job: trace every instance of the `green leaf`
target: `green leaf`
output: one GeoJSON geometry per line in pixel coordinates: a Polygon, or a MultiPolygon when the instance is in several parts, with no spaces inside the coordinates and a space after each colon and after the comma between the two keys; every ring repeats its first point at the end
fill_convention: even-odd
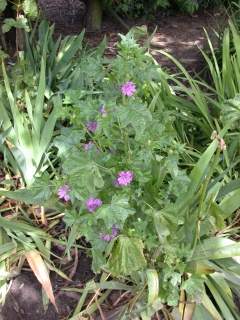
{"type": "Polygon", "coordinates": [[[99,273],[101,270],[102,266],[106,264],[106,259],[101,251],[102,250],[97,250],[93,249],[91,250],[92,256],[92,269],[94,273],[99,273]]]}
{"type": "Polygon", "coordinates": [[[80,140],[84,138],[84,132],[81,130],[70,128],[62,128],[61,130],[61,134],[54,139],[53,144],[57,149],[58,147],[58,156],[66,156],[70,150],[74,148],[74,146],[79,145],[80,141],[80,140]]]}
{"type": "Polygon", "coordinates": [[[7,1],[5,0],[0,0],[0,12],[3,12],[5,9],[7,5],[7,1]]]}
{"type": "Polygon", "coordinates": [[[119,117],[121,124],[122,127],[125,128],[129,125],[132,125],[135,131],[136,135],[136,139],[139,140],[143,134],[145,130],[148,123],[152,120],[152,116],[149,110],[143,105],[131,105],[127,106],[122,106],[122,107],[118,109],[117,114],[119,117]]]}
{"type": "Polygon", "coordinates": [[[99,220],[103,220],[107,228],[111,228],[115,223],[119,228],[122,228],[127,218],[135,213],[135,210],[130,207],[128,200],[128,198],[120,196],[114,196],[112,199],[111,204],[102,206],[98,211],[96,215],[96,219],[99,220]]]}
{"type": "Polygon", "coordinates": [[[194,313],[193,318],[192,320],[204,320],[202,319],[207,320],[224,320],[220,317],[219,319],[219,317],[215,317],[213,318],[206,308],[202,305],[196,305],[196,308],[194,313]]]}
{"type": "Polygon", "coordinates": [[[48,118],[45,123],[41,133],[40,143],[39,150],[40,159],[39,160],[41,159],[43,155],[47,150],[51,141],[53,134],[55,125],[57,120],[59,104],[58,103],[58,98],[54,99],[54,107],[52,111],[49,115],[48,118]]]}
{"type": "Polygon", "coordinates": [[[34,111],[34,119],[36,130],[37,136],[39,140],[39,138],[43,121],[43,116],[44,98],[46,86],[46,79],[45,75],[46,69],[46,62],[44,58],[45,57],[42,57],[41,62],[41,66],[39,83],[38,87],[37,94],[34,111]]]}
{"type": "Polygon", "coordinates": [[[26,204],[30,204],[45,205],[47,200],[49,200],[50,197],[52,193],[50,187],[44,184],[44,185],[39,184],[36,182],[37,184],[33,185],[32,188],[26,189],[20,189],[15,191],[11,191],[1,190],[0,188],[0,195],[3,196],[13,199],[17,201],[20,201],[26,204]]]}
{"type": "Polygon", "coordinates": [[[2,64],[4,82],[9,104],[11,108],[11,118],[13,118],[12,125],[7,112],[9,108],[8,105],[0,105],[0,112],[2,109],[4,123],[3,126],[6,130],[9,126],[11,129],[7,137],[13,146],[9,150],[16,162],[14,168],[17,167],[20,172],[25,183],[29,186],[34,182],[36,173],[42,170],[44,166],[46,158],[46,153],[51,141],[59,110],[61,107],[61,100],[58,96],[54,96],[52,100],[54,106],[51,112],[49,112],[46,121],[44,113],[45,95],[45,59],[41,57],[41,67],[39,84],[35,101],[32,103],[30,99],[30,95],[26,90],[24,95],[27,112],[25,113],[19,110],[16,99],[15,94],[17,90],[14,91],[14,96],[11,88],[9,78],[8,78],[4,64],[2,64]]]}
{"type": "Polygon", "coordinates": [[[130,238],[123,236],[119,236],[115,243],[110,257],[108,261],[107,268],[115,275],[129,275],[134,272],[138,271],[146,267],[146,261],[143,252],[143,244],[141,240],[134,238],[130,238]]]}
{"type": "MultiPolygon", "coordinates": [[[[223,319],[219,313],[217,309],[212,301],[208,296],[205,292],[202,298],[202,301],[203,309],[205,308],[208,311],[202,310],[202,313],[207,314],[207,312],[211,315],[211,320],[223,320],[223,319]]],[[[205,317],[201,318],[202,317],[194,317],[193,320],[200,320],[204,319],[205,320],[205,317]]],[[[208,319],[206,315],[206,320],[208,319]]],[[[196,309],[197,311],[197,308],[196,309]]]]}
{"type": "Polygon", "coordinates": [[[196,248],[192,258],[191,257],[192,262],[194,260],[217,259],[230,258],[228,257],[240,256],[240,243],[226,238],[214,237],[216,238],[210,238],[198,244],[196,248]]]}
{"type": "Polygon", "coordinates": [[[238,189],[225,196],[225,197],[222,201],[219,206],[223,213],[224,213],[223,217],[226,218],[231,216],[236,210],[240,208],[240,189],[238,189]]]}
{"type": "Polygon", "coordinates": [[[170,229],[169,228],[169,223],[166,219],[162,213],[163,212],[154,212],[154,223],[158,236],[160,243],[163,243],[166,239],[171,233],[170,229]]]}
{"type": "Polygon", "coordinates": [[[218,141],[214,140],[205,151],[201,156],[191,173],[190,176],[191,182],[190,182],[188,190],[186,194],[178,198],[173,208],[174,212],[179,212],[183,211],[184,208],[188,207],[191,203],[195,201],[194,198],[199,187],[203,181],[206,176],[207,170],[209,170],[212,157],[213,157],[215,152],[217,149],[218,145],[218,141]]]}
{"type": "Polygon", "coordinates": [[[4,253],[9,252],[16,250],[17,245],[16,244],[15,242],[7,242],[3,244],[1,244],[0,249],[0,255],[1,257],[4,253]]]}
{"type": "Polygon", "coordinates": [[[189,299],[191,299],[194,301],[198,300],[197,299],[201,298],[201,294],[202,296],[204,292],[204,279],[201,277],[196,275],[192,275],[190,278],[183,282],[183,283],[181,288],[186,291],[187,294],[189,299]]]}
{"type": "Polygon", "coordinates": [[[134,286],[127,285],[123,283],[116,281],[99,281],[101,282],[97,283],[94,282],[89,285],[89,290],[93,290],[94,291],[98,289],[100,289],[107,290],[105,289],[116,290],[133,291],[135,290],[134,286]]]}
{"type": "Polygon", "coordinates": [[[38,9],[37,4],[35,0],[24,0],[23,5],[23,10],[25,14],[26,15],[30,18],[36,18],[38,15],[38,9]]]}
{"type": "Polygon", "coordinates": [[[191,182],[190,187],[191,192],[195,193],[197,189],[202,180],[203,179],[207,169],[208,169],[209,165],[210,162],[218,146],[218,143],[215,139],[203,154],[199,160],[197,164],[192,171],[190,175],[191,182]]]}
{"type": "Polygon", "coordinates": [[[148,290],[148,304],[151,305],[158,298],[159,294],[159,277],[157,271],[154,269],[148,269],[146,272],[147,276],[148,290]]]}
{"type": "Polygon", "coordinates": [[[13,27],[16,28],[23,29],[27,32],[31,31],[28,25],[27,19],[24,17],[20,17],[16,19],[16,20],[12,18],[8,18],[4,20],[4,23],[2,27],[2,32],[5,33],[10,31],[13,27]]]}
{"type": "Polygon", "coordinates": [[[214,202],[212,202],[209,208],[209,215],[215,218],[215,224],[219,231],[225,227],[225,221],[224,217],[225,215],[224,211],[222,211],[218,204],[217,204],[214,202]]]}
{"type": "Polygon", "coordinates": [[[69,177],[69,181],[72,187],[79,193],[88,191],[88,193],[94,193],[97,188],[102,188],[105,184],[98,166],[94,161],[87,156],[85,152],[74,152],[67,157],[63,164],[63,172],[69,177]]]}
{"type": "Polygon", "coordinates": [[[29,235],[33,234],[38,235],[44,238],[49,238],[49,236],[42,230],[38,227],[35,227],[27,223],[20,221],[15,220],[17,219],[13,219],[9,220],[0,216],[0,227],[5,228],[3,229],[9,230],[16,233],[19,237],[22,233],[25,233],[29,235]]]}
{"type": "Polygon", "coordinates": [[[206,284],[218,306],[222,314],[224,319],[233,320],[238,318],[235,318],[236,312],[235,306],[233,304],[231,298],[229,301],[229,296],[227,292],[225,290],[229,291],[230,289],[224,279],[220,279],[219,277],[216,278],[216,282],[215,279],[211,279],[211,277],[208,277],[207,281],[206,279],[206,284]]]}

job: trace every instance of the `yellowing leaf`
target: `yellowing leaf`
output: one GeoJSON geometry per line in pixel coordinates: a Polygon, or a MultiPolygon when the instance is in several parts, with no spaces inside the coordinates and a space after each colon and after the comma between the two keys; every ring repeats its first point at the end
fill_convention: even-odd
{"type": "Polygon", "coordinates": [[[151,305],[156,301],[159,295],[159,277],[157,271],[154,269],[148,269],[146,272],[147,277],[148,289],[148,304],[151,305]]]}
{"type": "Polygon", "coordinates": [[[26,258],[31,268],[38,280],[41,284],[47,295],[52,304],[55,306],[55,307],[57,311],[57,308],[55,300],[53,293],[51,282],[49,277],[49,273],[45,263],[42,258],[40,254],[36,251],[32,250],[25,253],[26,258]]]}
{"type": "Polygon", "coordinates": [[[145,268],[147,263],[143,251],[144,246],[143,243],[140,239],[135,238],[131,238],[124,236],[120,236],[115,243],[107,266],[111,272],[115,275],[127,275],[145,268]]]}

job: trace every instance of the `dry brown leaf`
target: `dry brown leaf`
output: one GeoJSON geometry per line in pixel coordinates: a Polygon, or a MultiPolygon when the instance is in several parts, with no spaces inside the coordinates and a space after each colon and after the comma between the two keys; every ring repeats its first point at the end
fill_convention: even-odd
{"type": "Polygon", "coordinates": [[[55,300],[51,283],[49,276],[49,272],[47,267],[38,251],[32,250],[25,253],[26,258],[31,268],[38,280],[41,284],[51,302],[55,307],[57,311],[58,311],[55,300]]]}

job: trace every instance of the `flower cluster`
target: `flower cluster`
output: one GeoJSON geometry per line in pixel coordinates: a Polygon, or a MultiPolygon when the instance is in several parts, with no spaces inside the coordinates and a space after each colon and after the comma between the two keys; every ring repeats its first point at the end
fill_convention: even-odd
{"type": "Polygon", "coordinates": [[[104,241],[109,242],[118,236],[119,232],[120,232],[119,228],[118,228],[114,225],[112,226],[112,230],[111,234],[102,234],[100,235],[100,239],[104,241]]]}
{"type": "MultiPolygon", "coordinates": [[[[119,172],[117,177],[114,183],[117,186],[128,186],[133,180],[134,176],[132,171],[122,171],[120,172],[119,172]]],[[[98,198],[96,198],[90,197],[86,202],[86,206],[89,212],[93,212],[102,205],[102,201],[98,198]]],[[[60,200],[65,200],[63,201],[68,202],[70,199],[70,194],[69,196],[70,191],[70,187],[69,186],[65,184],[58,189],[57,193],[60,200]]],[[[86,150],[86,151],[91,149],[93,145],[93,141],[88,143],[84,144],[84,150],[86,150]]]]}
{"type": "MultiPolygon", "coordinates": [[[[119,172],[115,181],[116,186],[128,186],[132,181],[134,176],[132,171],[123,171],[119,172]]],[[[96,211],[98,208],[102,206],[102,200],[98,198],[91,197],[87,199],[85,204],[88,211],[88,212],[92,213],[96,211]]],[[[67,202],[70,200],[70,187],[66,184],[59,188],[57,192],[59,199],[64,201],[67,202]]],[[[104,241],[109,242],[118,236],[120,230],[114,225],[113,224],[111,234],[100,234],[100,239],[104,241]]],[[[93,146],[93,142],[89,142],[84,145],[84,150],[89,150],[93,146]]]]}

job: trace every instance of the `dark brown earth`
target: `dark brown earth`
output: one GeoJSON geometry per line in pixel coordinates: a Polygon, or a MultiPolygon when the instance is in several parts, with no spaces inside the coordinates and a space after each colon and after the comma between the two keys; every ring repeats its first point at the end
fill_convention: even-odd
{"type": "MultiPolygon", "coordinates": [[[[202,65],[202,59],[198,47],[204,48],[206,42],[203,29],[204,27],[213,35],[213,29],[220,31],[223,26],[225,19],[221,13],[212,11],[211,13],[203,12],[191,16],[183,15],[179,15],[157,18],[155,23],[149,23],[145,21],[137,21],[128,24],[131,25],[147,25],[151,31],[157,25],[157,31],[152,40],[151,45],[151,52],[158,63],[165,67],[173,68],[173,66],[158,50],[164,50],[172,54],[190,71],[198,71],[202,65]]],[[[41,287],[35,277],[30,271],[24,272],[12,281],[8,295],[5,304],[0,312],[0,320],[62,320],[67,319],[76,306],[79,299],[79,294],[61,291],[66,285],[81,288],[92,276],[90,269],[90,260],[79,252],[79,262],[72,283],[67,283],[55,276],[57,275],[52,275],[52,282],[57,305],[59,309],[59,314],[56,313],[54,307],[50,305],[45,313],[42,302],[41,287]]],[[[102,31],[97,33],[87,33],[86,38],[90,46],[96,46],[103,38],[106,35],[108,42],[106,55],[110,57],[116,55],[116,43],[118,39],[118,34],[127,32],[119,24],[109,18],[104,20],[102,31]]],[[[56,32],[66,34],[78,33],[81,29],[79,24],[68,24],[56,24],[56,32]]],[[[117,319],[116,314],[105,312],[105,320],[117,319]]],[[[96,316],[95,319],[102,318],[96,316]]],[[[118,299],[113,296],[112,299],[118,299]]],[[[110,301],[110,305],[114,302],[110,301]]]]}
{"type": "MultiPolygon", "coordinates": [[[[62,291],[66,287],[83,288],[84,284],[93,277],[91,270],[91,260],[79,252],[77,269],[71,282],[64,280],[55,274],[52,274],[51,280],[59,313],[57,313],[53,305],[49,304],[45,311],[42,302],[42,291],[41,286],[31,271],[24,271],[17,277],[13,280],[5,303],[0,313],[0,320],[61,320],[68,319],[78,302],[80,296],[78,293],[62,291]]],[[[73,263],[69,262],[70,268],[73,263]]]]}
{"type": "MultiPolygon", "coordinates": [[[[149,35],[157,26],[157,30],[151,42],[151,53],[158,63],[164,67],[167,67],[173,69],[173,64],[158,51],[163,50],[171,54],[176,58],[190,71],[199,71],[204,63],[199,48],[204,49],[206,46],[205,28],[213,40],[215,45],[217,45],[217,39],[214,31],[221,32],[227,20],[223,10],[211,11],[203,11],[193,15],[176,14],[171,16],[159,16],[154,22],[150,22],[142,20],[131,21],[127,21],[128,27],[146,25],[148,29],[149,35]]],[[[128,31],[115,20],[108,16],[104,20],[101,32],[86,32],[86,39],[89,45],[93,47],[100,43],[104,36],[106,36],[108,45],[106,52],[106,56],[110,57],[116,55],[116,44],[119,39],[119,33],[125,33],[128,31]]],[[[62,24],[56,24],[56,34],[72,34],[79,33],[82,29],[77,25],[60,23],[62,24]]]]}
{"type": "MultiPolygon", "coordinates": [[[[169,60],[158,51],[163,50],[169,53],[179,60],[189,71],[199,71],[204,63],[199,48],[204,49],[206,46],[206,39],[204,31],[205,28],[217,46],[216,38],[214,35],[214,31],[221,32],[222,29],[226,22],[226,18],[223,12],[217,11],[213,11],[211,12],[201,12],[192,16],[186,15],[177,15],[165,17],[159,17],[155,22],[148,23],[145,21],[136,21],[134,25],[147,25],[149,33],[157,27],[157,30],[151,42],[151,53],[158,63],[164,67],[175,69],[169,60]]],[[[109,19],[103,23],[103,29],[101,33],[87,33],[87,41],[93,46],[100,42],[101,39],[106,35],[108,41],[108,45],[106,55],[111,56],[116,54],[116,43],[119,38],[117,33],[126,33],[126,30],[109,19]]]]}

